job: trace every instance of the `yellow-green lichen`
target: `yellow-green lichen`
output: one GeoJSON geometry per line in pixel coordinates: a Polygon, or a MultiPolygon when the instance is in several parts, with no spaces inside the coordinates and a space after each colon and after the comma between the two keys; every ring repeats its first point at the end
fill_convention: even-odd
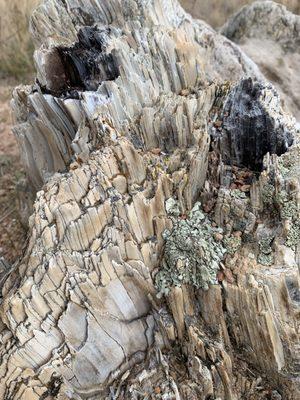
{"type": "Polygon", "coordinates": [[[276,201],[277,203],[280,207],[280,213],[282,218],[285,219],[293,219],[297,218],[297,213],[298,209],[296,200],[292,195],[288,194],[285,190],[281,190],[277,195],[276,197],[276,201]]]}
{"type": "Polygon", "coordinates": [[[272,184],[268,183],[264,185],[262,191],[262,195],[263,203],[267,205],[273,204],[274,200],[275,191],[275,187],[272,184]]]}
{"type": "Polygon", "coordinates": [[[231,197],[238,199],[247,199],[247,197],[246,193],[238,189],[232,189],[230,192],[231,197]]]}
{"type": "MultiPolygon", "coordinates": [[[[227,250],[223,246],[221,241],[215,239],[217,233],[222,233],[222,229],[213,227],[207,215],[202,211],[200,203],[197,203],[191,211],[186,219],[173,218],[173,229],[170,231],[166,230],[163,235],[165,242],[164,256],[162,262],[161,268],[155,279],[157,288],[159,292],[159,296],[168,295],[171,287],[186,284],[190,284],[198,288],[208,289],[209,285],[216,283],[216,274],[219,268],[219,264],[227,250]]],[[[166,207],[172,215],[177,215],[178,209],[175,202],[169,199],[166,204],[166,207]]]]}
{"type": "Polygon", "coordinates": [[[268,266],[268,265],[272,265],[274,262],[274,257],[272,247],[271,247],[274,236],[267,236],[259,240],[259,250],[258,261],[260,264],[268,266]]]}
{"type": "Polygon", "coordinates": [[[241,237],[239,236],[228,236],[230,237],[226,237],[223,241],[224,244],[228,254],[233,254],[237,251],[238,251],[241,246],[242,242],[241,237]]]}
{"type": "Polygon", "coordinates": [[[281,174],[283,178],[287,178],[290,176],[298,175],[299,171],[300,159],[300,144],[293,146],[293,148],[288,152],[282,155],[278,160],[278,165],[279,171],[281,174]]]}
{"type": "Polygon", "coordinates": [[[273,264],[274,264],[274,256],[271,252],[270,254],[266,254],[260,253],[258,256],[258,263],[263,264],[261,265],[269,266],[273,264]]]}
{"type": "Polygon", "coordinates": [[[295,249],[296,247],[300,242],[300,221],[298,220],[296,221],[294,221],[290,228],[286,239],[286,243],[285,243],[287,246],[292,248],[295,249]]]}

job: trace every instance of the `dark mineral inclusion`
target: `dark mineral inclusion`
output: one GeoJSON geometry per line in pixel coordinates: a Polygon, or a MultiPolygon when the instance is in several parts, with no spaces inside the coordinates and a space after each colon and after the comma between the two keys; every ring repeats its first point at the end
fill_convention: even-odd
{"type": "Polygon", "coordinates": [[[115,80],[119,75],[118,63],[114,53],[107,50],[107,44],[109,37],[119,33],[117,30],[112,28],[84,27],[78,31],[78,40],[72,47],[60,47],[52,48],[52,54],[50,51],[47,57],[51,57],[51,67],[46,72],[48,80],[47,84],[47,88],[43,88],[44,92],[49,92],[57,96],[62,96],[68,92],[72,91],[74,99],[76,97],[75,92],[89,90],[96,91],[99,85],[102,81],[115,80]]]}
{"type": "Polygon", "coordinates": [[[61,56],[66,69],[68,79],[71,87],[78,87],[87,90],[97,90],[99,83],[103,80],[115,80],[119,75],[119,71],[113,55],[105,52],[106,42],[110,34],[110,28],[104,29],[100,29],[96,27],[85,27],[80,29],[78,35],[78,41],[73,47],[60,49],[61,56]]]}
{"type": "MultiPolygon", "coordinates": [[[[265,86],[249,78],[241,81],[230,94],[224,106],[222,114],[222,133],[220,137],[220,149],[225,163],[248,168],[254,171],[260,172],[263,168],[263,158],[267,153],[280,155],[286,152],[288,148],[293,142],[293,134],[283,125],[279,119],[273,116],[271,111],[263,99],[265,86]]],[[[278,96],[275,90],[271,87],[274,96],[278,96]]]]}

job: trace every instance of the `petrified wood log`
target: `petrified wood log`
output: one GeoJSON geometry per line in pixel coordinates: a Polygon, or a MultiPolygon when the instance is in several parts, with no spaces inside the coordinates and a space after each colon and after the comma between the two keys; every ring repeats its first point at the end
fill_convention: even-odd
{"type": "Polygon", "coordinates": [[[35,55],[38,73],[35,86],[16,88],[13,103],[17,124],[15,130],[31,182],[38,191],[30,224],[30,235],[26,252],[21,262],[3,271],[1,309],[1,366],[0,399],[136,399],[147,398],[180,399],[297,399],[300,394],[299,291],[299,148],[295,120],[283,111],[276,90],[265,81],[255,64],[234,45],[202,22],[192,20],[175,1],[120,0],[108,1],[48,0],[33,14],[32,29],[38,48],[35,55]]]}

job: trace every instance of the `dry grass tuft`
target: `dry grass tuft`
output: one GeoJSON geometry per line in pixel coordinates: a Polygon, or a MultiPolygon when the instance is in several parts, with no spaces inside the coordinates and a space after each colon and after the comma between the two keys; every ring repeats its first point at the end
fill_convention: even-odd
{"type": "Polygon", "coordinates": [[[30,16],[33,8],[39,3],[39,0],[0,0],[0,77],[13,77],[20,80],[33,71],[33,63],[32,59],[33,49],[33,44],[28,29],[30,16]]]}

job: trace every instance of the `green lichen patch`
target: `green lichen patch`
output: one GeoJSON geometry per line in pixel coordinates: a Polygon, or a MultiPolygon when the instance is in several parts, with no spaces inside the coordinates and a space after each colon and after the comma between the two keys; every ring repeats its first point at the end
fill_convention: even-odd
{"type": "Polygon", "coordinates": [[[278,165],[279,171],[281,174],[283,178],[287,178],[291,176],[294,176],[299,174],[300,157],[300,144],[293,146],[293,148],[288,152],[279,157],[278,161],[278,165]]]}
{"type": "MultiPolygon", "coordinates": [[[[172,231],[166,230],[163,235],[165,242],[165,249],[161,269],[156,276],[155,280],[157,288],[159,292],[159,298],[163,295],[168,295],[171,287],[180,286],[183,284],[190,284],[198,288],[208,289],[210,284],[216,284],[216,274],[219,268],[219,264],[227,251],[223,246],[218,234],[222,234],[222,229],[213,227],[207,215],[202,211],[200,203],[197,203],[191,211],[186,219],[173,219],[174,225],[172,231]]],[[[171,213],[176,209],[175,203],[169,200],[166,205],[171,213]]]]}
{"type": "Polygon", "coordinates": [[[226,237],[223,242],[227,251],[227,253],[232,255],[233,254],[237,251],[238,251],[241,246],[242,242],[242,240],[240,236],[228,236],[230,237],[226,237]]]}
{"type": "Polygon", "coordinates": [[[268,183],[264,185],[262,191],[262,199],[264,204],[269,206],[269,205],[273,204],[274,200],[275,192],[275,187],[270,183],[268,183]]]}
{"type": "Polygon", "coordinates": [[[286,239],[286,243],[285,244],[293,249],[297,248],[296,247],[300,242],[300,221],[298,220],[293,222],[290,228],[286,239]]]}
{"type": "Polygon", "coordinates": [[[278,205],[279,203],[281,216],[284,219],[293,219],[297,218],[298,210],[296,199],[292,195],[288,193],[284,190],[281,190],[276,196],[276,201],[278,205]]]}
{"type": "Polygon", "coordinates": [[[174,198],[170,198],[166,201],[165,206],[165,208],[168,215],[176,217],[179,217],[180,213],[180,208],[178,203],[174,198]]]}
{"type": "Polygon", "coordinates": [[[232,189],[230,192],[231,197],[237,199],[246,199],[248,198],[245,192],[242,191],[238,189],[232,189]]]}
{"type": "Polygon", "coordinates": [[[274,257],[272,247],[271,247],[274,236],[266,236],[259,241],[259,250],[258,261],[260,264],[268,266],[273,264],[274,262],[274,257]]]}
{"type": "Polygon", "coordinates": [[[288,219],[292,220],[298,218],[298,208],[295,193],[290,193],[283,188],[275,190],[275,186],[269,182],[264,184],[262,191],[262,199],[265,207],[265,211],[273,212],[274,215],[279,215],[281,219],[288,219]]]}
{"type": "Polygon", "coordinates": [[[260,253],[258,256],[258,260],[257,258],[258,263],[263,264],[261,265],[269,266],[274,264],[274,255],[272,253],[268,254],[266,254],[260,253]]]}

